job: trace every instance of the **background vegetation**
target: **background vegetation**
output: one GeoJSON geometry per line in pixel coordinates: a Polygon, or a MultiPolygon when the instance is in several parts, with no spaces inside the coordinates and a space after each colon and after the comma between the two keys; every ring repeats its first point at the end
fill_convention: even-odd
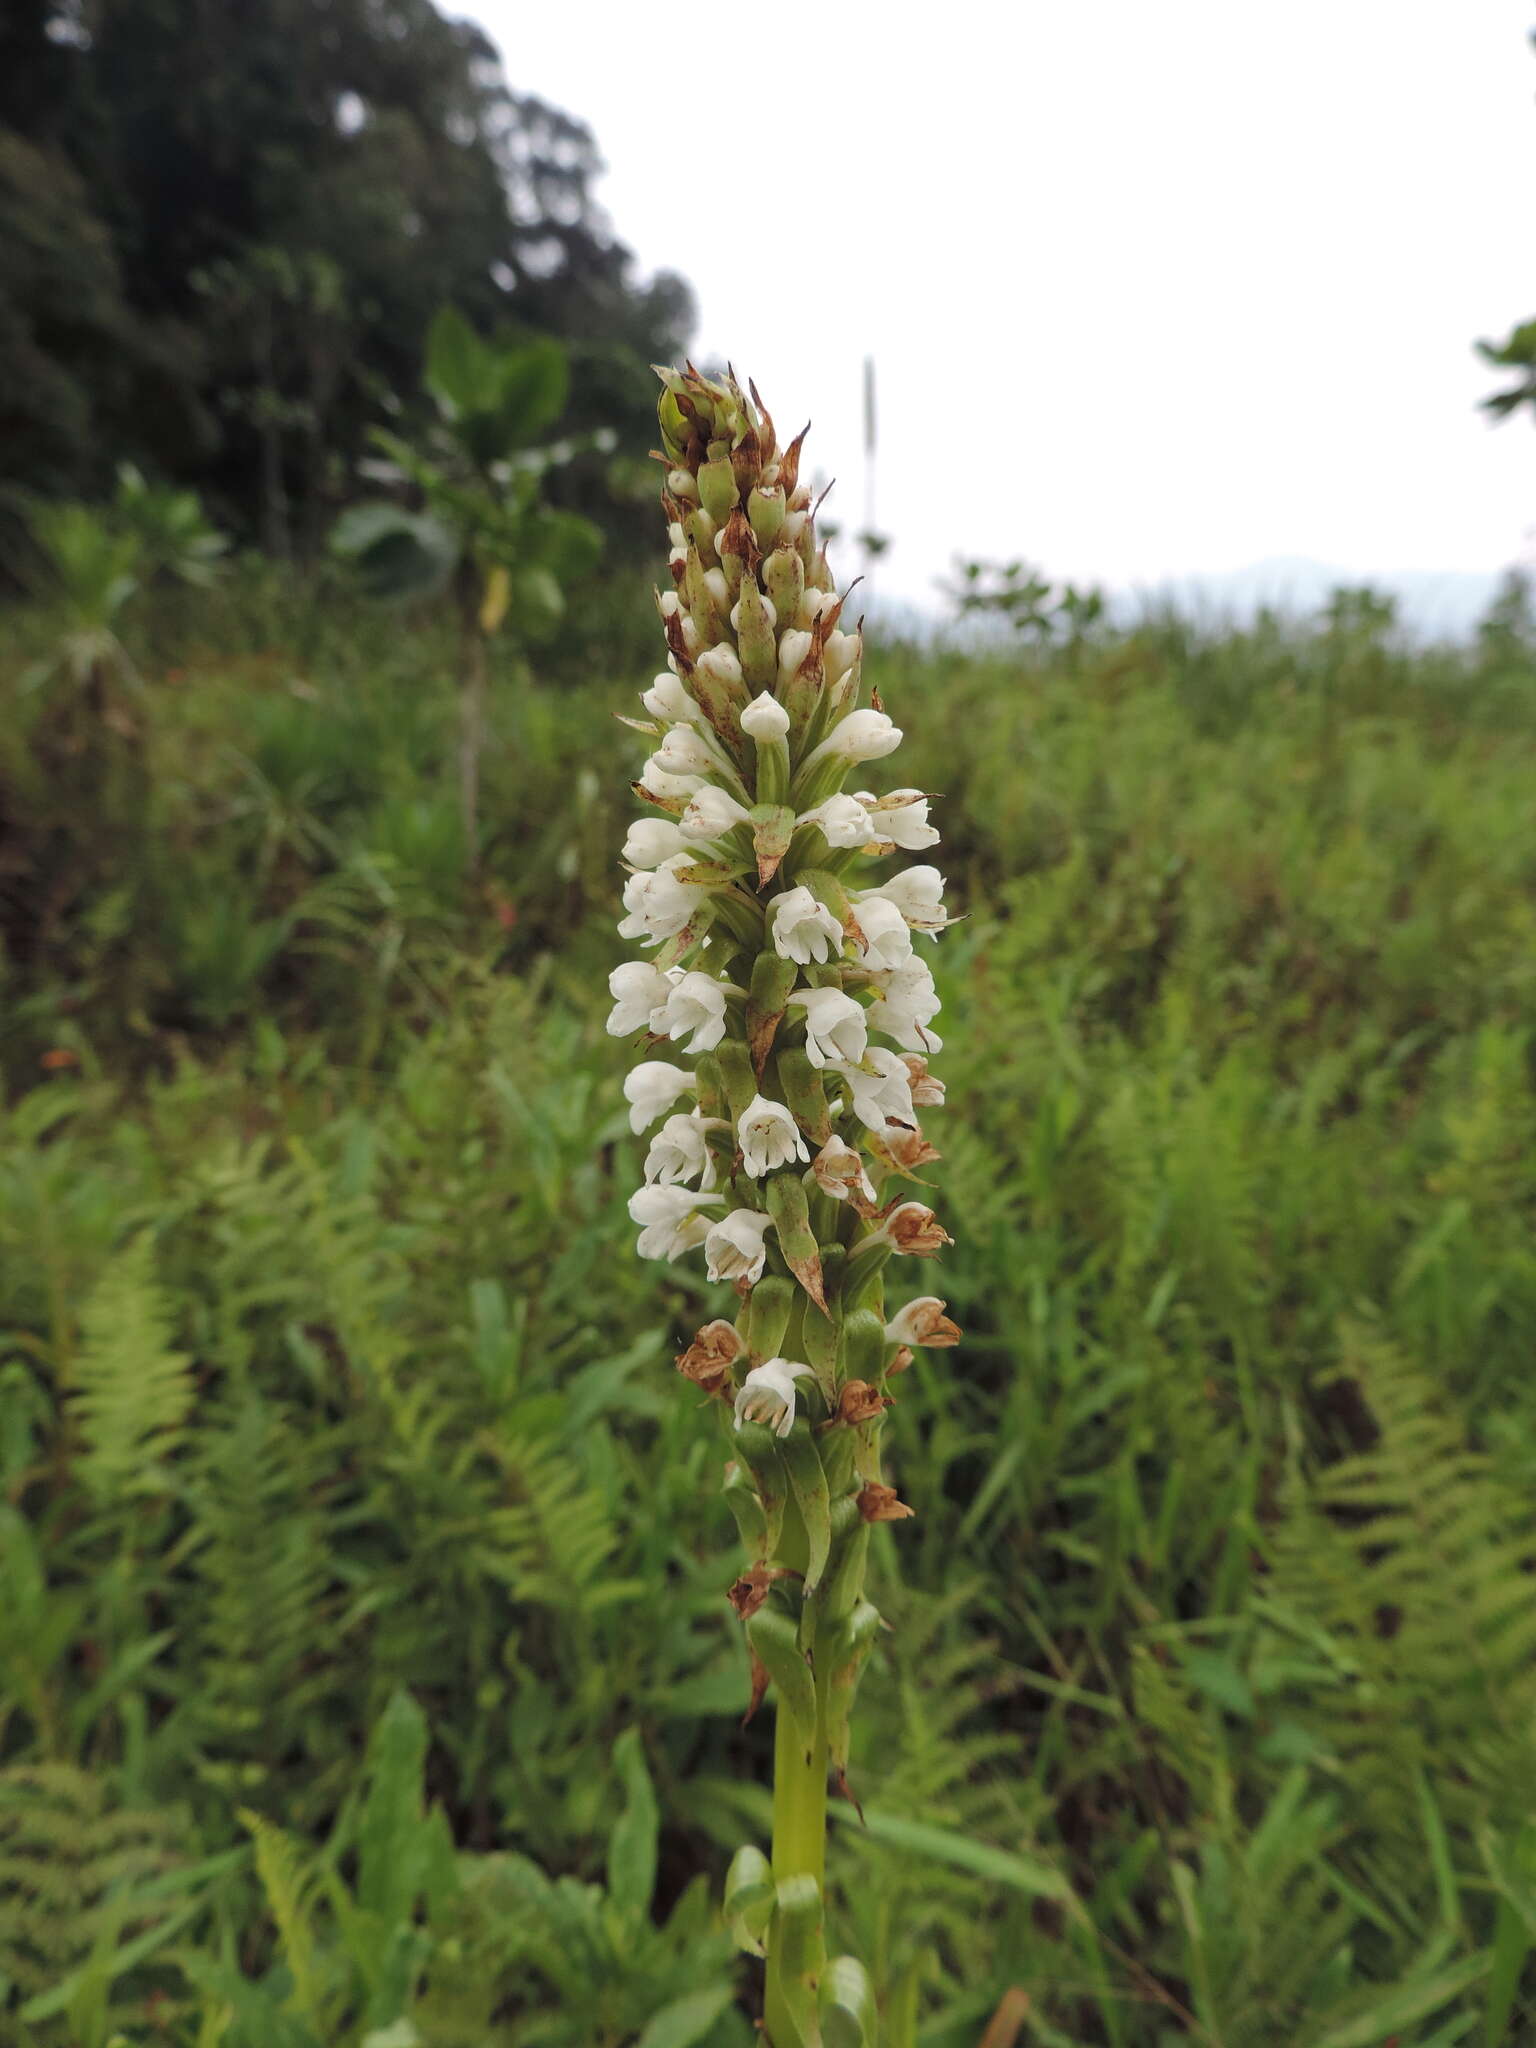
{"type": "MultiPolygon", "coordinates": [[[[132,683],[95,715],[45,606],[14,615],[1,754],[7,1118],[0,1144],[0,2029],[20,2043],[294,2044],[747,2044],[742,1987],[709,1901],[730,1849],[765,1826],[765,1729],[745,1729],[717,1420],[688,1399],[669,1357],[712,1304],[697,1275],[635,1262],[623,1207],[639,1168],[601,1018],[633,740],[612,718],[648,671],[653,627],[610,571],[580,591],[558,661],[492,651],[483,869],[466,893],[456,790],[452,620],[402,620],[247,562],[217,590],[150,590],[120,630],[132,683]]],[[[883,646],[872,666],[923,782],[944,790],[945,865],[971,917],[935,956],[948,1011],[945,1208],[958,1242],[939,1279],[969,1342],[908,1374],[892,1428],[898,1482],[921,1516],[877,1549],[878,1601],[897,1623],[869,1679],[853,1778],[868,1817],[836,1828],[838,1910],[880,1983],[891,2044],[1060,2043],[1513,2043],[1531,2027],[1536,1837],[1518,1789],[1536,1781],[1532,1404],[1536,645],[1517,592],[1470,651],[1410,651],[1370,596],[1344,593],[1314,626],[1202,634],[1171,618],[990,655],[883,646]]]]}

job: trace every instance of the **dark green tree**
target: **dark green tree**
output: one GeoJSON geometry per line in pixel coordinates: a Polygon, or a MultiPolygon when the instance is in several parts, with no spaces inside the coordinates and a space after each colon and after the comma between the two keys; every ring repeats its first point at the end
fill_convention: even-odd
{"type": "MultiPolygon", "coordinates": [[[[71,255],[90,274],[76,294],[37,274],[4,295],[0,384],[20,392],[34,430],[0,454],[8,478],[33,489],[104,487],[120,457],[203,491],[222,518],[278,551],[313,552],[328,510],[344,499],[369,427],[397,393],[414,394],[427,327],[439,305],[453,301],[482,332],[507,322],[572,344],[579,396],[571,425],[611,424],[632,441],[642,435],[650,402],[644,362],[675,350],[687,321],[687,292],[671,278],[643,288],[591,196],[597,149],[580,122],[508,89],[493,45],[475,25],[448,20],[423,0],[57,0],[17,0],[0,28],[0,135],[9,149],[7,236],[36,272],[71,255]],[[90,337],[104,329],[119,339],[109,376],[90,337]],[[51,309],[75,299],[87,310],[72,326],[51,309]]],[[[600,486],[591,474],[564,487],[591,497],[600,486]]]]}

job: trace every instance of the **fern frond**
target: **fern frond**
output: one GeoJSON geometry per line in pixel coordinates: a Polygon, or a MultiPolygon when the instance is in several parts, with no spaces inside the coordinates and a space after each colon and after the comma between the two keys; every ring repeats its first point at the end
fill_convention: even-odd
{"type": "Polygon", "coordinates": [[[148,1926],[170,1908],[162,1901],[134,1902],[137,1887],[175,1867],[174,1823],[164,1814],[112,1807],[107,1786],[93,1775],[64,1764],[17,1765],[0,1772],[0,1985],[7,1981],[25,1997],[52,1988],[87,1961],[104,1931],[115,1937],[148,1926]]]}
{"type": "Polygon", "coordinates": [[[171,1347],[171,1316],[167,1297],[155,1281],[151,1239],[141,1234],[107,1265],[81,1312],[81,1342],[73,1364],[72,1406],[83,1445],[78,1467],[86,1484],[98,1498],[159,1490],[163,1484],[162,1462],[175,1448],[195,1394],[189,1358],[171,1347]]]}
{"type": "Polygon", "coordinates": [[[1340,1778],[1376,1828],[1416,1855],[1421,1837],[1412,1786],[1427,1771],[1448,1811],[1469,1823],[1491,1810],[1511,1786],[1536,1782],[1536,1510],[1469,1446],[1459,1425],[1441,1410],[1434,1385],[1378,1334],[1356,1324],[1343,1332],[1343,1370],[1357,1383],[1379,1432],[1376,1443],[1325,1468],[1314,1481],[1309,1499],[1277,1529],[1266,1609],[1281,1626],[1299,1624],[1325,1646],[1335,1682],[1313,1686],[1297,1707],[1335,1759],[1340,1778]]]}
{"type": "Polygon", "coordinates": [[[241,1808],[240,1819],[253,1837],[257,1870],[280,1939],[281,1953],[293,1980],[292,2004],[323,2040],[324,2034],[314,1946],[298,1846],[289,1835],[259,1814],[241,1808]]]}

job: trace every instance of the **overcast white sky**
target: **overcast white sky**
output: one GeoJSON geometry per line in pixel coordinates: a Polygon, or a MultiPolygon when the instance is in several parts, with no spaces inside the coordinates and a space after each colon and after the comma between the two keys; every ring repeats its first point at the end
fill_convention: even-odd
{"type": "Polygon", "coordinates": [[[510,80],[588,121],[609,164],[598,195],[644,267],[681,270],[698,294],[699,348],[753,375],[782,428],[815,420],[809,448],[847,528],[863,520],[862,359],[874,355],[880,399],[876,521],[895,538],[880,580],[888,594],[929,600],[953,553],[1028,557],[1057,574],[1127,585],[1302,554],[1356,575],[1397,570],[1489,570],[1536,555],[1536,432],[1524,419],[1493,429],[1474,405],[1494,384],[1470,345],[1536,314],[1536,72],[1530,0],[1051,0],[842,0],[693,12],[616,0],[536,7],[481,0],[470,8],[500,44],[510,80]]]}

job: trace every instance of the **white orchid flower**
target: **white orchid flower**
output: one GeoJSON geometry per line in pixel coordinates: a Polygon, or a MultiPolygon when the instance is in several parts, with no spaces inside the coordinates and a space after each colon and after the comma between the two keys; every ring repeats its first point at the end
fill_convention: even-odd
{"type": "Polygon", "coordinates": [[[640,1030],[654,1030],[653,1013],[665,1005],[674,988],[669,976],[648,962],[627,962],[614,969],[609,978],[609,991],[616,1001],[606,1023],[607,1033],[617,1037],[627,1037],[640,1030]]]}
{"type": "Polygon", "coordinates": [[[630,875],[622,893],[627,915],[617,927],[620,937],[641,939],[649,943],[660,943],[682,931],[696,911],[704,892],[699,886],[679,880],[677,870],[692,863],[693,855],[686,853],[670,857],[654,870],[630,875]]]}
{"type": "Polygon", "coordinates": [[[771,1221],[765,1213],[738,1207],[713,1224],[705,1237],[704,1244],[708,1276],[712,1280],[745,1281],[752,1285],[762,1275],[766,1257],[766,1237],[771,1221]]]}
{"type": "Polygon", "coordinates": [[[804,1138],[788,1108],[757,1094],[743,1113],[736,1128],[745,1172],[757,1179],[794,1159],[805,1160],[809,1157],[804,1138]]]}
{"type": "Polygon", "coordinates": [[[824,963],[840,954],[844,937],[843,928],[835,916],[804,885],[786,891],[774,899],[771,916],[771,935],[775,951],[781,956],[803,965],[824,963]]]}
{"type": "Polygon", "coordinates": [[[854,918],[859,934],[857,941],[864,964],[874,971],[890,971],[903,965],[912,955],[911,932],[905,917],[897,905],[881,895],[872,894],[864,896],[854,907],[854,918]]]}
{"type": "Polygon", "coordinates": [[[712,1051],[726,1035],[727,993],[741,994],[735,987],[701,971],[674,972],[659,1010],[650,1023],[652,1030],[677,1042],[691,1032],[693,1036],[684,1049],[695,1054],[712,1051]]]}
{"type": "Polygon", "coordinates": [[[868,792],[855,792],[856,800],[868,811],[873,827],[871,838],[888,842],[905,851],[922,851],[938,843],[941,836],[928,820],[930,798],[920,790],[903,788],[878,798],[868,792]]]}
{"type": "Polygon", "coordinates": [[[817,826],[832,848],[856,848],[878,839],[880,834],[864,799],[839,793],[797,817],[796,826],[817,826]]]}
{"type": "Polygon", "coordinates": [[[883,1048],[871,1047],[860,1064],[835,1063],[826,1071],[839,1073],[848,1084],[854,1112],[867,1129],[883,1134],[892,1125],[910,1127],[916,1123],[908,1071],[900,1056],[883,1048]]]}
{"type": "Polygon", "coordinates": [[[642,1228],[636,1245],[639,1257],[674,1261],[685,1252],[704,1242],[711,1226],[710,1219],[699,1213],[700,1204],[718,1204],[722,1197],[675,1186],[647,1185],[636,1191],[628,1203],[629,1216],[642,1228]]]}
{"type": "Polygon", "coordinates": [[[862,922],[862,907],[879,898],[894,904],[911,927],[934,936],[950,921],[942,903],[944,879],[939,870],[931,865],[922,864],[911,866],[875,889],[857,894],[862,922]]]}
{"type": "Polygon", "coordinates": [[[869,1028],[884,1032],[903,1048],[913,1052],[936,1052],[942,1048],[942,1039],[926,1027],[941,1007],[931,972],[925,963],[913,958],[878,979],[879,996],[865,1015],[869,1028]]]}
{"type": "Polygon", "coordinates": [[[788,1007],[804,1009],[806,1016],[806,1052],[815,1067],[824,1067],[835,1061],[858,1063],[866,1050],[868,1022],[865,1010],[854,998],[837,989],[812,989],[793,994],[788,999],[788,1007]]]}
{"type": "Polygon", "coordinates": [[[734,1406],[734,1426],[738,1428],[745,1421],[757,1422],[771,1429],[781,1438],[789,1437],[795,1420],[796,1380],[814,1377],[813,1369],[808,1364],[773,1358],[749,1371],[736,1394],[734,1406]]]}
{"type": "Polygon", "coordinates": [[[638,779],[639,787],[652,797],[670,802],[685,801],[695,793],[700,786],[703,778],[699,775],[670,773],[658,765],[657,755],[651,755],[647,760],[638,779]]]}
{"type": "Polygon", "coordinates": [[[648,1184],[672,1184],[695,1181],[702,1192],[714,1186],[714,1162],[707,1143],[707,1134],[710,1129],[726,1128],[722,1120],[706,1118],[696,1111],[670,1115],[652,1139],[644,1165],[644,1178],[648,1184]]]}
{"type": "Polygon", "coordinates": [[[638,1135],[673,1105],[683,1093],[693,1091],[696,1086],[695,1076],[691,1072],[666,1062],[652,1060],[642,1062],[625,1077],[623,1086],[625,1096],[630,1105],[631,1130],[638,1135]]]}

